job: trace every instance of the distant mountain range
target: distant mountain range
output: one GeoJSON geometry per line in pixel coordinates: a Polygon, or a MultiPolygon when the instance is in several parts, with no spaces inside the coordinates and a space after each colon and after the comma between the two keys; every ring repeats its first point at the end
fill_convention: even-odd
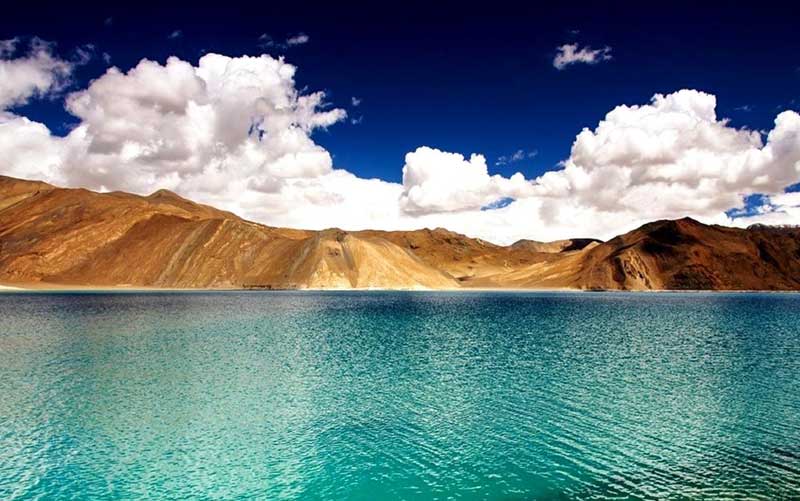
{"type": "Polygon", "coordinates": [[[34,287],[60,287],[81,286],[116,287],[301,289],[306,288],[458,289],[485,288],[620,290],[704,289],[709,290],[800,290],[800,228],[754,227],[743,229],[705,225],[689,218],[656,221],[605,242],[591,239],[576,239],[546,243],[524,240],[509,246],[500,246],[442,229],[406,231],[346,231],[335,229],[312,231],[270,227],[247,221],[234,214],[192,202],[164,189],[146,197],[120,192],[98,193],[82,189],[63,189],[44,183],[0,176],[0,284],[34,287]]]}

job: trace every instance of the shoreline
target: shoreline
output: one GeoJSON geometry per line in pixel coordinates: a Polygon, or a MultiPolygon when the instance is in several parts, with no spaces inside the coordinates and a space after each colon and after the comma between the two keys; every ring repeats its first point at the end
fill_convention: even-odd
{"type": "Polygon", "coordinates": [[[0,294],[71,293],[204,293],[213,292],[219,293],[264,292],[275,293],[294,292],[337,292],[341,293],[358,292],[410,292],[433,293],[449,292],[464,293],[476,292],[543,293],[682,293],[775,293],[800,294],[800,290],[738,289],[657,289],[637,290],[603,289],[553,288],[504,288],[500,287],[448,288],[431,289],[427,288],[378,288],[374,287],[360,288],[286,288],[282,289],[254,288],[190,288],[139,286],[104,286],[53,284],[0,284],[0,294]]]}

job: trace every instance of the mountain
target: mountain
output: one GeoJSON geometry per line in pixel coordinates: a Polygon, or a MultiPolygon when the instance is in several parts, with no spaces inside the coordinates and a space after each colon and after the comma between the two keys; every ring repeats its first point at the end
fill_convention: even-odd
{"type": "Polygon", "coordinates": [[[0,284],[36,287],[65,286],[196,288],[255,288],[278,289],[315,288],[459,289],[466,288],[553,288],[641,290],[658,289],[733,289],[800,290],[800,229],[769,227],[742,229],[705,225],[690,219],[654,222],[606,242],[590,239],[576,239],[553,242],[520,241],[506,247],[438,228],[409,231],[345,231],[338,229],[312,231],[270,227],[244,220],[229,212],[198,204],[163,189],[145,197],[120,192],[98,193],[82,189],[63,189],[44,183],[0,176],[0,284]]]}
{"type": "Polygon", "coordinates": [[[788,228],[757,226],[746,229],[704,225],[690,218],[671,221],[656,221],[587,251],[579,278],[579,284],[587,288],[660,289],[767,290],[800,290],[800,228],[788,228]]]}
{"type": "Polygon", "coordinates": [[[524,239],[513,243],[512,247],[520,249],[524,249],[535,252],[553,253],[557,253],[583,249],[588,246],[603,243],[600,240],[588,238],[578,238],[574,239],[559,240],[548,242],[542,242],[524,239]]]}

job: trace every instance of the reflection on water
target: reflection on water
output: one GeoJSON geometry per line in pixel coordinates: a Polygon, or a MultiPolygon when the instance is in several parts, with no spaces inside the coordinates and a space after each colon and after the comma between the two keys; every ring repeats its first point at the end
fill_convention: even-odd
{"type": "Polygon", "coordinates": [[[51,294],[0,294],[0,498],[239,497],[325,499],[427,498],[502,499],[548,497],[580,498],[747,497],[768,499],[797,496],[800,488],[800,330],[796,323],[800,294],[378,293],[249,292],[245,293],[51,294]]]}

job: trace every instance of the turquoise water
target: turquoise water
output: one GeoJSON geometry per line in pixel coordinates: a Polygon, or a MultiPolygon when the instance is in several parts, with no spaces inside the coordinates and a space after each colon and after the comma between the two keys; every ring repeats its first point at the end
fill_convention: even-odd
{"type": "Polygon", "coordinates": [[[743,497],[771,499],[800,496],[800,294],[751,294],[252,292],[248,293],[0,294],[0,499],[239,498],[278,499],[353,499],[710,498],[743,497]]]}

